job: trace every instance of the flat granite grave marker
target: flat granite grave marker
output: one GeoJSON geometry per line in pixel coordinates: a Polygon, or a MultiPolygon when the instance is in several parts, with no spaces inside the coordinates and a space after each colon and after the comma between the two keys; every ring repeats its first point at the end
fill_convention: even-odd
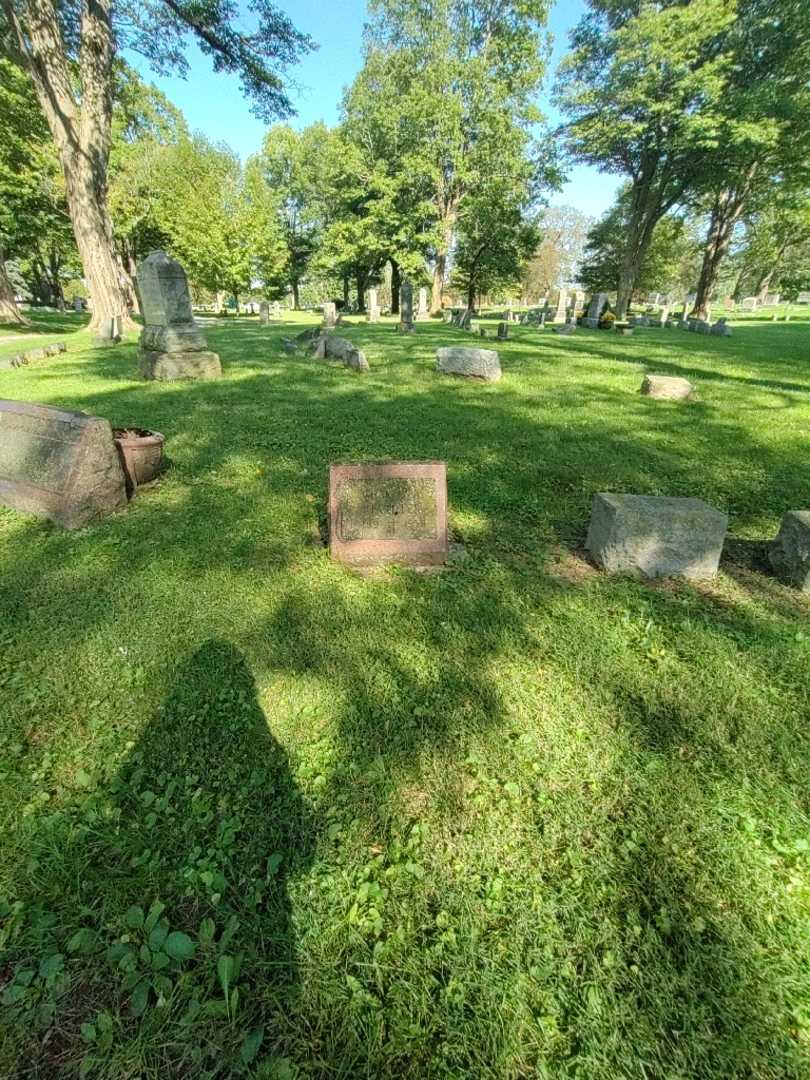
{"type": "Polygon", "coordinates": [[[162,251],[154,251],[138,265],[137,277],[144,323],[140,338],[139,370],[142,377],[155,380],[195,379],[215,379],[222,374],[219,356],[208,350],[205,334],[193,318],[186,274],[182,266],[162,251]]]}
{"type": "Polygon", "coordinates": [[[0,400],[0,503],[17,510],[45,517],[66,528],[79,528],[126,505],[125,478],[109,421],[101,418],[26,402],[0,400]]]}
{"type": "Polygon", "coordinates": [[[448,558],[446,466],[442,461],[409,462],[393,461],[352,465],[334,464],[330,466],[329,503],[330,553],[333,559],[359,566],[372,566],[395,562],[411,565],[440,565],[448,558]]]}
{"type": "Polygon", "coordinates": [[[593,496],[592,513],[586,547],[597,565],[612,573],[625,573],[648,578],[678,576],[690,579],[705,579],[713,577],[717,571],[728,523],[728,517],[699,499],[607,493],[598,493],[593,496]]]}
{"type": "Polygon", "coordinates": [[[779,533],[769,548],[769,559],[776,574],[779,578],[806,593],[810,593],[810,511],[795,510],[785,513],[782,520],[779,533]]]}

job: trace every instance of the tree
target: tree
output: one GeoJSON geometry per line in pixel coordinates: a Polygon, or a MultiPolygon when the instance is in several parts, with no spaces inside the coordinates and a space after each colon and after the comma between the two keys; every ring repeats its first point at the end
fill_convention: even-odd
{"type": "Polygon", "coordinates": [[[810,56],[810,17],[806,4],[797,4],[795,0],[740,0],[738,18],[728,32],[728,45],[735,58],[729,74],[723,102],[724,115],[717,147],[707,156],[704,188],[709,214],[703,258],[692,315],[703,318],[717,283],[720,267],[729,250],[735,229],[749,201],[761,190],[767,197],[784,177],[791,184],[806,184],[810,179],[810,93],[807,82],[808,60],[810,56]]]}
{"type": "Polygon", "coordinates": [[[332,134],[324,123],[315,123],[299,133],[287,125],[275,125],[266,134],[261,152],[251,160],[252,167],[258,170],[268,188],[274,193],[278,201],[282,232],[287,253],[286,266],[286,283],[292,291],[295,310],[300,307],[300,288],[320,240],[328,203],[328,178],[327,161],[332,134]]]}
{"type": "MultiPolygon", "coordinates": [[[[691,286],[697,266],[696,255],[697,245],[692,231],[683,217],[669,214],[658,220],[635,275],[634,294],[652,291],[665,292],[683,292],[691,286]]],[[[605,289],[607,283],[617,280],[625,260],[629,218],[632,212],[633,198],[631,187],[627,184],[620,191],[614,204],[590,230],[585,246],[583,260],[578,276],[584,287],[593,293],[605,289]]]]}
{"type": "MultiPolygon", "coordinates": [[[[37,106],[30,79],[20,68],[6,60],[0,60],[0,249],[0,257],[3,261],[10,255],[25,274],[25,291],[32,293],[43,302],[63,308],[62,275],[65,264],[75,262],[75,247],[73,243],[60,168],[44,118],[37,106]]],[[[0,290],[5,298],[3,319],[21,322],[6,275],[0,271],[0,290]]]]}
{"type": "MultiPolygon", "coordinates": [[[[347,122],[359,145],[366,147],[370,160],[396,162],[397,189],[392,202],[420,207],[427,203],[430,216],[414,223],[425,241],[432,268],[431,310],[440,310],[442,292],[465,199],[490,177],[481,172],[482,166],[501,168],[497,146],[507,131],[519,134],[530,157],[530,127],[541,119],[533,102],[544,74],[546,49],[543,34],[548,8],[547,0],[435,0],[427,5],[416,0],[373,0],[367,33],[365,67],[346,102],[347,122]]],[[[509,138],[505,168],[515,159],[514,144],[509,138]]]]}
{"type": "Polygon", "coordinates": [[[744,221],[745,234],[740,246],[738,278],[738,290],[763,298],[770,291],[787,287],[788,291],[799,291],[810,278],[810,191],[797,191],[786,185],[776,185],[767,194],[763,194],[752,204],[744,221]]]}
{"type": "Polygon", "coordinates": [[[706,154],[717,146],[722,133],[727,81],[734,57],[726,38],[736,16],[737,0],[664,0],[660,3],[631,0],[588,0],[588,11],[571,34],[572,49],[561,65],[557,94],[570,119],[565,129],[572,157],[608,172],[628,176],[631,183],[623,255],[616,280],[618,317],[624,317],[657,223],[692,191],[706,166],[706,154]]]}
{"type": "Polygon", "coordinates": [[[213,60],[215,70],[238,76],[257,113],[266,117],[289,115],[292,110],[278,72],[312,45],[269,0],[251,0],[248,7],[259,23],[254,33],[242,32],[235,24],[237,9],[232,0],[123,0],[114,6],[110,0],[82,0],[80,18],[75,3],[58,4],[55,0],[0,0],[0,39],[30,75],[59,154],[73,228],[93,302],[93,323],[97,326],[105,319],[124,316],[127,296],[115,252],[107,195],[113,100],[114,57],[120,48],[131,48],[144,54],[158,70],[184,69],[183,42],[190,35],[213,60]]]}
{"type": "Polygon", "coordinates": [[[541,239],[536,249],[523,268],[522,277],[522,288],[524,299],[546,295],[554,288],[566,282],[572,282],[577,278],[589,232],[595,224],[595,220],[571,206],[551,206],[543,211],[538,221],[541,239]]]}
{"type": "Polygon", "coordinates": [[[119,62],[115,87],[109,168],[109,206],[113,222],[116,252],[132,305],[139,309],[138,293],[134,288],[137,261],[150,251],[165,245],[167,239],[160,229],[155,210],[160,196],[157,168],[163,148],[188,137],[186,123],[180,111],[156,88],[145,83],[132,68],[119,62]]]}
{"type": "Polygon", "coordinates": [[[212,144],[200,134],[162,148],[154,173],[158,194],[154,207],[155,223],[165,238],[167,249],[182,262],[192,282],[215,293],[228,292],[238,305],[240,295],[250,292],[254,278],[260,277],[269,288],[277,288],[286,263],[286,252],[279,222],[279,206],[254,162],[244,171],[237,156],[225,146],[212,144]]]}

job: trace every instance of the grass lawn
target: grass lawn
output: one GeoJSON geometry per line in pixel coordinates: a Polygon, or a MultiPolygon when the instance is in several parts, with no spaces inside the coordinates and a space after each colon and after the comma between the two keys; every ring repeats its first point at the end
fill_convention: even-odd
{"type": "Polygon", "coordinates": [[[648,329],[629,337],[579,330],[571,339],[520,326],[499,348],[505,378],[489,386],[436,375],[435,347],[474,339],[437,323],[419,324],[412,338],[352,319],[346,332],[368,355],[368,376],[284,355],[279,341],[301,325],[221,324],[207,331],[225,371],[215,384],[137,382],[135,338],[114,349],[93,348],[80,316],[65,316],[49,340],[68,340],[66,355],[0,374],[0,396],[71,407],[166,433],[171,469],[124,512],[74,534],[0,508],[0,1075],[34,1077],[448,1077],[610,1080],[807,1080],[810,1066],[810,602],[765,573],[764,549],[785,510],[810,507],[810,318],[739,320],[730,339],[648,329]],[[451,571],[433,576],[393,569],[364,579],[333,563],[310,535],[325,513],[328,463],[386,457],[447,459],[451,528],[470,556],[451,571]],[[700,497],[730,514],[730,534],[720,576],[710,584],[645,584],[596,573],[581,556],[592,494],[601,490],[700,497]],[[688,376],[699,386],[696,403],[655,402],[637,395],[644,370],[688,376]]]}

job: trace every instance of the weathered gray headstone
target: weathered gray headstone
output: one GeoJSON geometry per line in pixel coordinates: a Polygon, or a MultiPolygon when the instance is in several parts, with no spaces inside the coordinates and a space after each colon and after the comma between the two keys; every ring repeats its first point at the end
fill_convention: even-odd
{"type": "Polygon", "coordinates": [[[587,316],[581,320],[583,326],[593,329],[597,329],[603,312],[607,304],[608,299],[607,294],[599,292],[593,296],[588,307],[587,316]]]}
{"type": "Polygon", "coordinates": [[[556,308],[554,316],[554,322],[559,323],[567,322],[567,312],[568,296],[566,288],[560,288],[558,291],[556,308]]]}
{"type": "Polygon", "coordinates": [[[401,283],[400,292],[400,318],[398,326],[398,331],[406,333],[413,332],[414,326],[413,303],[413,286],[408,280],[401,283]]]}
{"type": "Polygon", "coordinates": [[[500,340],[507,340],[509,336],[509,329],[508,322],[499,322],[497,329],[497,338],[500,340]]]}
{"type": "Polygon", "coordinates": [[[796,303],[801,304],[810,304],[810,291],[800,291],[797,296],[796,303]]]}
{"type": "Polygon", "coordinates": [[[643,396],[647,396],[656,400],[684,400],[690,398],[694,393],[695,388],[689,381],[683,378],[671,376],[649,374],[644,376],[640,391],[643,396]]]}
{"type": "Polygon", "coordinates": [[[322,333],[313,343],[315,358],[338,361],[358,371],[366,372],[370,369],[365,355],[349,340],[330,333],[322,333]]]}
{"type": "Polygon", "coordinates": [[[752,311],[756,310],[759,302],[757,297],[745,297],[741,302],[741,310],[752,311]]]}
{"type": "Polygon", "coordinates": [[[334,302],[328,302],[323,304],[322,308],[323,312],[323,323],[324,327],[331,328],[335,326],[337,321],[336,306],[334,302]]]}
{"type": "Polygon", "coordinates": [[[278,320],[281,318],[281,305],[279,301],[274,301],[272,315],[273,319],[278,320]]]}
{"type": "Polygon", "coordinates": [[[762,299],[763,306],[775,306],[779,304],[780,300],[780,293],[767,293],[762,299]]]}
{"type": "Polygon", "coordinates": [[[783,517],[778,535],[769,547],[769,558],[776,574],[780,579],[810,594],[810,511],[788,511],[783,517]]]}
{"type": "Polygon", "coordinates": [[[73,308],[75,312],[81,312],[83,309],[83,305],[82,301],[80,297],[76,296],[73,300],[73,308]]]}
{"type": "Polygon", "coordinates": [[[573,322],[568,322],[561,326],[552,326],[553,332],[565,336],[569,336],[576,332],[576,324],[573,322]]]}
{"type": "Polygon", "coordinates": [[[380,310],[378,298],[378,292],[376,288],[369,288],[367,298],[367,320],[374,323],[379,321],[380,317],[380,310]]]}
{"type": "Polygon", "coordinates": [[[259,313],[260,325],[265,326],[269,325],[270,319],[270,307],[268,301],[262,301],[259,306],[259,313]]]}
{"type": "Polygon", "coordinates": [[[422,321],[429,319],[428,296],[427,289],[423,287],[419,291],[418,301],[417,320],[422,321]]]}
{"type": "Polygon", "coordinates": [[[713,577],[718,567],[728,522],[727,516],[699,499],[599,493],[593,497],[591,521],[586,546],[597,565],[609,572],[634,574],[649,578],[665,576],[679,576],[692,579],[703,579],[713,577]]]}
{"type": "Polygon", "coordinates": [[[437,370],[442,373],[474,378],[486,381],[498,381],[502,375],[498,353],[492,350],[478,348],[458,347],[445,347],[437,350],[437,370]]]}
{"type": "Polygon", "coordinates": [[[116,316],[111,318],[103,319],[100,324],[94,343],[98,345],[108,346],[118,344],[122,340],[121,327],[121,321],[120,317],[116,316]]]}
{"type": "Polygon", "coordinates": [[[152,253],[139,264],[137,274],[144,324],[140,337],[140,373],[145,379],[168,380],[191,378],[210,379],[221,376],[221,365],[218,355],[208,350],[204,333],[193,319],[189,290],[185,272],[180,264],[160,250],[152,253]]]}
{"type": "Polygon", "coordinates": [[[17,401],[0,401],[0,503],[18,510],[45,517],[66,528],[79,528],[126,505],[125,479],[109,421],[86,414],[17,401]]]}
{"type": "Polygon", "coordinates": [[[448,554],[446,468],[444,461],[424,462],[391,462],[330,466],[329,494],[330,552],[333,558],[354,565],[371,566],[394,562],[412,565],[437,565],[446,561],[448,554]]]}

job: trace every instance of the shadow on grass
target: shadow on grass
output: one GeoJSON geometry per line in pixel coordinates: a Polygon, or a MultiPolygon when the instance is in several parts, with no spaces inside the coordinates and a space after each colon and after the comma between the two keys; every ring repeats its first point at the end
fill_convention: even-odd
{"type": "Polygon", "coordinates": [[[285,1043],[300,983],[286,879],[306,872],[314,851],[314,828],[308,808],[295,783],[286,754],[273,735],[257,699],[253,676],[241,651],[227,641],[211,639],[176,670],[174,686],[109,785],[101,784],[83,799],[43,815],[27,838],[28,859],[36,861],[40,886],[35,897],[17,896],[30,949],[47,952],[61,935],[48,914],[58,910],[73,930],[65,948],[75,973],[72,981],[36,977],[12,1003],[17,1024],[33,1025],[43,1039],[29,1065],[32,1075],[68,1075],[85,1053],[87,1062],[116,1075],[115,1050],[83,1037],[80,1028],[100,1007],[117,1013],[115,1042],[137,1036],[142,1045],[143,1065],[160,1075],[205,1072],[238,1067],[251,1017],[261,1026],[265,1053],[285,1043]],[[192,1031],[197,1023],[206,1027],[206,1038],[163,1045],[166,1026],[179,1023],[192,1031]]]}

